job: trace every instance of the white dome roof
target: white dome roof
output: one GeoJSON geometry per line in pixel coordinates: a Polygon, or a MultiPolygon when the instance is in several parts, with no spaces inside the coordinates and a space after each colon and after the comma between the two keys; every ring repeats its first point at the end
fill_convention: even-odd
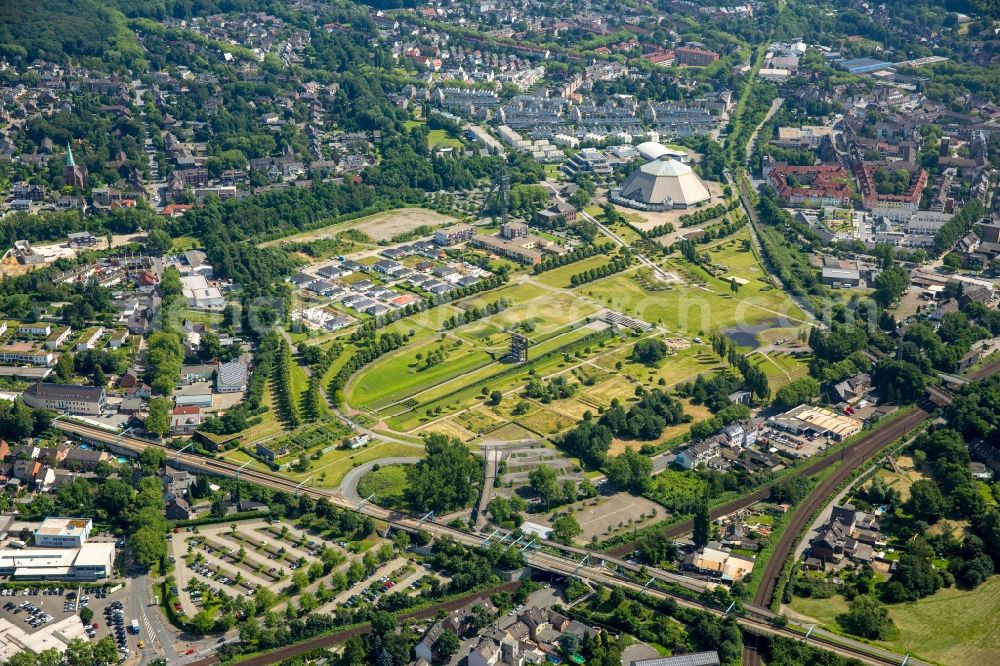
{"type": "Polygon", "coordinates": [[[657,159],[647,163],[639,168],[645,173],[655,176],[672,176],[679,177],[693,172],[691,167],[669,157],[662,159],[657,159]]]}
{"type": "Polygon", "coordinates": [[[684,157],[685,153],[670,149],[660,143],[651,141],[647,141],[636,146],[636,149],[645,160],[656,160],[665,156],[680,157],[684,157]]]}

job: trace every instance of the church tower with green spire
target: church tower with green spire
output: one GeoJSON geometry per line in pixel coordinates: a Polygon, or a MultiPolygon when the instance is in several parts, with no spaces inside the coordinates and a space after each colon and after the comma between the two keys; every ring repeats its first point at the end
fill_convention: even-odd
{"type": "Polygon", "coordinates": [[[87,176],[86,169],[76,165],[73,155],[71,146],[71,142],[67,141],[66,159],[63,174],[65,184],[83,191],[86,189],[86,180],[87,176]]]}

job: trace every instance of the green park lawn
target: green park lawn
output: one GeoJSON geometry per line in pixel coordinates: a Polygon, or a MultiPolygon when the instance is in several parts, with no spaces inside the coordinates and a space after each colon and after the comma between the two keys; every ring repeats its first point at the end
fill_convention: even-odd
{"type": "Polygon", "coordinates": [[[570,286],[570,280],[573,275],[608,264],[610,260],[607,256],[601,255],[597,255],[559,268],[544,272],[532,279],[538,282],[552,287],[567,288],[570,286]]]}
{"type": "MultiPolygon", "coordinates": [[[[520,324],[529,323],[534,327],[527,335],[533,342],[542,339],[571,323],[579,321],[597,312],[599,308],[568,293],[555,293],[547,292],[527,302],[510,308],[489,318],[480,325],[501,329],[511,328],[520,324]]],[[[478,328],[474,323],[469,329],[474,332],[478,328]]]]}
{"type": "MultiPolygon", "coordinates": [[[[436,335],[420,336],[403,350],[386,356],[367,366],[352,380],[348,390],[347,401],[352,407],[378,410],[413,396],[423,405],[479,379],[485,378],[509,368],[493,360],[487,352],[492,351],[498,359],[504,355],[510,335],[503,330],[528,321],[535,327],[528,337],[534,343],[528,355],[536,356],[566,344],[591,332],[571,324],[594,313],[596,308],[566,293],[540,292],[534,285],[513,285],[492,293],[497,297],[503,292],[514,298],[537,293],[529,302],[514,306],[496,315],[455,329],[452,333],[464,343],[458,347],[450,335],[443,341],[436,335]],[[443,343],[449,346],[448,356],[443,363],[427,368],[415,357],[420,353],[423,357],[443,343]]],[[[386,415],[400,414],[400,408],[387,409],[386,415]]]]}
{"type": "Polygon", "coordinates": [[[601,367],[626,377],[649,383],[652,377],[652,384],[658,385],[659,379],[663,377],[667,387],[693,380],[697,375],[723,366],[722,361],[713,353],[708,345],[696,345],[680,350],[666,358],[659,367],[651,367],[631,361],[632,344],[623,345],[613,353],[603,357],[596,362],[601,367]],[[622,362],[621,370],[614,370],[617,362],[622,362]]]}
{"type": "MultiPolygon", "coordinates": [[[[530,377],[529,370],[533,367],[539,379],[560,371],[574,361],[568,362],[559,354],[543,360],[531,362],[531,358],[572,343],[588,335],[591,330],[576,328],[551,338],[529,350],[529,363],[514,372],[508,372],[515,366],[505,363],[494,363],[429,388],[417,396],[418,404],[409,408],[398,404],[382,411],[381,415],[394,430],[405,432],[412,430],[429,421],[428,411],[433,412],[436,419],[472,406],[483,400],[481,390],[484,385],[489,391],[498,390],[504,393],[524,385],[530,377]]],[[[600,350],[594,349],[591,354],[595,354],[600,350]]]]}
{"type": "Polygon", "coordinates": [[[180,236],[173,239],[172,240],[170,251],[172,253],[179,253],[194,249],[200,246],[200,241],[196,238],[192,236],[180,236]]]}
{"type": "MultiPolygon", "coordinates": [[[[889,605],[890,615],[899,630],[898,640],[879,643],[901,654],[910,653],[922,659],[952,666],[972,666],[995,663],[1000,648],[1000,577],[994,576],[975,590],[967,591],[954,588],[944,589],[915,603],[889,605]]],[[[830,599],[795,598],[790,606],[797,612],[814,618],[830,629],[837,630],[836,616],[846,611],[848,604],[840,595],[830,599]]]]}
{"type": "Polygon", "coordinates": [[[432,338],[423,344],[407,347],[400,353],[390,354],[367,366],[353,379],[348,394],[348,401],[353,407],[378,408],[392,401],[401,400],[431,387],[471,372],[494,362],[482,346],[466,343],[456,347],[456,341],[450,337],[443,340],[432,338]],[[445,361],[427,368],[422,359],[417,359],[418,354],[424,358],[443,344],[449,349],[445,361]]]}
{"type": "Polygon", "coordinates": [[[374,502],[381,506],[389,508],[405,508],[407,504],[405,495],[408,485],[406,474],[406,465],[389,465],[369,472],[362,477],[358,484],[358,492],[361,497],[370,497],[374,495],[374,502]]]}
{"type": "Polygon", "coordinates": [[[382,458],[393,457],[420,456],[423,450],[421,445],[410,445],[392,442],[382,442],[369,445],[365,448],[355,450],[333,449],[317,460],[309,459],[309,466],[307,470],[300,472],[289,469],[283,470],[280,474],[299,483],[311,477],[308,486],[332,488],[337,487],[349,471],[355,466],[382,458]]]}
{"type": "Polygon", "coordinates": [[[445,130],[441,129],[437,129],[428,131],[428,148],[432,149],[438,146],[447,146],[458,149],[461,149],[464,145],[460,139],[449,136],[445,130]]]}
{"type": "Polygon", "coordinates": [[[722,331],[739,324],[752,326],[775,319],[783,315],[795,320],[803,320],[804,316],[794,302],[779,290],[767,287],[761,283],[751,283],[741,288],[739,294],[734,297],[730,291],[729,283],[703,273],[699,276],[706,282],[707,290],[689,286],[648,293],[633,278],[634,270],[577,287],[577,291],[611,308],[654,324],[660,324],[673,333],[687,337],[706,336],[710,333],[722,331]]]}
{"type": "Polygon", "coordinates": [[[786,385],[792,381],[808,375],[808,367],[805,361],[802,361],[790,356],[779,356],[770,354],[766,357],[760,354],[754,354],[748,357],[752,364],[760,368],[766,375],[772,392],[786,385]]]}
{"type": "Polygon", "coordinates": [[[497,289],[485,292],[461,301],[464,308],[472,306],[483,307],[490,303],[505,299],[513,305],[525,303],[545,293],[544,288],[525,282],[520,282],[506,285],[497,289]]]}

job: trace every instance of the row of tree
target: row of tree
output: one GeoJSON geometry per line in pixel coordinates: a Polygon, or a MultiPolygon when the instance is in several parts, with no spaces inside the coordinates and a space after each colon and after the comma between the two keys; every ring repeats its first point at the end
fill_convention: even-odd
{"type": "Polygon", "coordinates": [[[631,257],[620,256],[615,258],[607,264],[572,275],[570,279],[570,285],[574,287],[609,276],[616,273],[623,271],[628,268],[631,262],[631,257]]]}
{"type": "Polygon", "coordinates": [[[580,246],[568,253],[560,255],[550,255],[546,257],[539,263],[534,266],[533,271],[535,275],[568,265],[599,254],[607,254],[613,246],[610,242],[601,244],[589,244],[580,246]]]}
{"type": "Polygon", "coordinates": [[[293,391],[291,374],[294,361],[290,348],[287,342],[276,334],[272,334],[277,338],[277,348],[274,357],[274,369],[271,376],[273,393],[279,418],[291,429],[297,427],[301,422],[301,416],[298,409],[298,398],[293,391]]]}

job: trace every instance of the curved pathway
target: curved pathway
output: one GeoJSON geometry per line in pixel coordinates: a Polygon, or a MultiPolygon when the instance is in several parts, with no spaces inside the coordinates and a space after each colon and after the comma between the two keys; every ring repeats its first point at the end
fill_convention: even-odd
{"type": "Polygon", "coordinates": [[[417,457],[389,457],[363,463],[354,468],[345,476],[340,485],[340,493],[348,500],[354,503],[359,503],[364,499],[358,494],[357,489],[359,483],[362,477],[377,465],[381,467],[400,464],[415,464],[423,458],[417,457]]]}

